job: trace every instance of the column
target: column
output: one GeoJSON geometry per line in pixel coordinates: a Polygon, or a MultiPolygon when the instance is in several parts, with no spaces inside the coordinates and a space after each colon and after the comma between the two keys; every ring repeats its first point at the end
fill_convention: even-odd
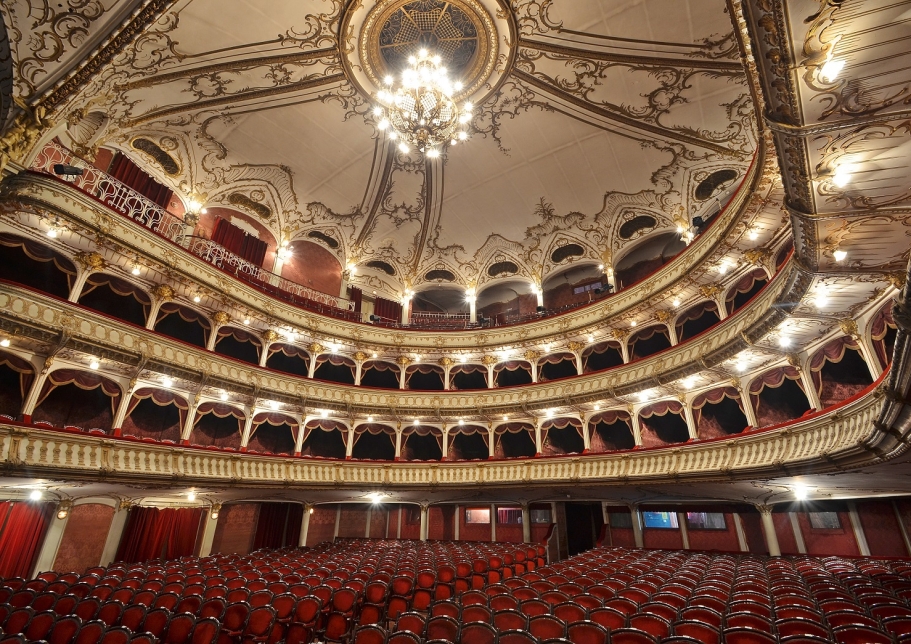
{"type": "Polygon", "coordinates": [[[849,517],[860,554],[863,556],[871,556],[869,547],[857,509],[855,501],[848,501],[849,517]]]}
{"type": "Polygon", "coordinates": [[[685,418],[687,425],[690,439],[694,440],[698,438],[698,433],[691,402],[683,401],[683,407],[685,418]]]}
{"type": "Polygon", "coordinates": [[[491,542],[497,542],[497,518],[496,505],[491,503],[490,508],[490,515],[491,537],[491,542]]]}
{"type": "Polygon", "coordinates": [[[749,393],[749,389],[742,386],[738,386],[740,393],[744,414],[750,426],[757,428],[759,424],[755,409],[752,402],[752,398],[749,393]]]}
{"type": "Polygon", "coordinates": [[[207,343],[206,348],[209,351],[214,351],[218,337],[218,331],[221,325],[216,325],[213,321],[212,328],[207,339],[207,343]]]}
{"type": "Polygon", "coordinates": [[[218,520],[218,514],[221,508],[221,504],[214,504],[203,520],[203,527],[198,556],[203,557],[209,556],[211,552],[218,520]]]}
{"type": "Polygon", "coordinates": [[[812,374],[809,362],[809,356],[801,355],[801,364],[799,368],[801,379],[805,393],[808,399],[811,408],[818,410],[822,410],[822,405],[819,397],[819,393],[813,381],[812,374]]]}
{"type": "Polygon", "coordinates": [[[396,539],[399,540],[401,539],[402,525],[402,506],[400,503],[398,507],[397,518],[397,524],[396,539]]]}
{"type": "Polygon", "coordinates": [[[50,366],[53,361],[53,357],[46,358],[44,367],[38,374],[33,382],[22,407],[23,422],[31,423],[31,417],[37,404],[42,389],[50,372],[50,366]]]}
{"type": "Polygon", "coordinates": [[[353,452],[353,447],[355,435],[355,427],[353,423],[347,430],[346,452],[345,459],[347,460],[351,460],[353,452]]]}
{"type": "Polygon", "coordinates": [[[355,376],[354,382],[355,386],[360,386],[361,382],[363,367],[363,360],[355,360],[356,365],[355,376]]]}
{"type": "Polygon", "coordinates": [[[641,520],[641,513],[640,513],[637,505],[630,505],[631,519],[632,526],[634,537],[634,541],[637,548],[643,548],[644,546],[643,530],[641,520]]]}
{"type": "Polygon", "coordinates": [[[688,532],[688,527],[686,521],[686,512],[677,512],[678,521],[679,529],[680,529],[683,547],[684,550],[689,550],[690,548],[688,532]]]}
{"type": "Polygon", "coordinates": [[[669,340],[672,346],[679,344],[679,339],[677,333],[676,324],[672,322],[666,324],[669,334],[669,340]]]}
{"type": "Polygon", "coordinates": [[[385,540],[389,538],[390,518],[391,511],[387,505],[386,510],[385,527],[384,536],[385,540]]]}
{"type": "Polygon", "coordinates": [[[395,455],[394,459],[397,461],[401,460],[402,435],[401,424],[396,428],[395,443],[395,455]]]}
{"type": "Polygon", "coordinates": [[[61,509],[70,509],[70,501],[57,503],[52,517],[42,544],[32,573],[32,578],[43,572],[48,571],[52,569],[59,549],[70,514],[69,511],[65,518],[61,519],[56,516],[57,512],[61,509]]]}
{"type": "Polygon", "coordinates": [[[444,425],[442,436],[442,459],[443,461],[447,460],[448,456],[449,429],[449,427],[444,425]]]}
{"type": "Polygon", "coordinates": [[[313,380],[315,372],[318,363],[318,358],[320,354],[316,353],[312,353],[308,366],[308,377],[313,380]]]}
{"type": "Polygon", "coordinates": [[[592,413],[583,414],[583,434],[582,432],[584,448],[583,453],[588,453],[591,448],[591,439],[590,420],[596,414],[592,413]]]}
{"type": "Polygon", "coordinates": [[[264,340],[262,344],[262,348],[259,361],[259,367],[266,367],[266,364],[269,357],[269,349],[271,345],[264,340]]]}
{"type": "Polygon", "coordinates": [[[476,296],[472,295],[467,298],[469,305],[469,321],[473,324],[477,322],[476,296]]]}
{"type": "Polygon", "coordinates": [[[115,559],[123,534],[129,514],[129,510],[130,506],[129,502],[122,501],[116,507],[105,543],[99,566],[109,566],[115,559]]]}
{"type": "Polygon", "coordinates": [[[614,293],[617,290],[615,274],[613,268],[607,264],[605,267],[605,273],[607,282],[612,288],[614,293]]]}
{"type": "Polygon", "coordinates": [[[400,362],[399,386],[400,390],[405,390],[406,386],[407,372],[407,363],[400,362]]]}
{"type": "Polygon", "coordinates": [[[535,419],[535,434],[536,456],[540,456],[543,452],[543,446],[541,432],[541,426],[542,424],[541,419],[535,419]]]}
{"type": "Polygon", "coordinates": [[[489,389],[495,388],[494,365],[489,363],[487,366],[487,384],[489,389]]]}
{"type": "Polygon", "coordinates": [[[911,538],[910,538],[903,518],[895,500],[891,500],[892,505],[896,520],[898,524],[900,533],[908,556],[911,556],[911,538]]]}
{"type": "Polygon", "coordinates": [[[749,547],[746,538],[742,522],[742,519],[739,513],[734,513],[733,516],[734,525],[740,550],[745,553],[749,552],[749,547]]]}
{"type": "Polygon", "coordinates": [[[333,535],[333,543],[337,537],[338,538],[340,523],[341,508],[341,504],[337,504],[336,516],[335,519],[333,535]]]}
{"type": "Polygon", "coordinates": [[[642,447],[641,427],[641,423],[639,415],[638,410],[634,412],[630,412],[632,424],[632,428],[634,440],[636,447],[642,447]]]}
{"type": "Polygon", "coordinates": [[[781,556],[781,552],[772,515],[772,506],[762,505],[757,507],[760,513],[762,525],[767,547],[769,551],[770,556],[781,556]]]}
{"type": "Polygon", "coordinates": [[[370,535],[372,516],[373,508],[373,504],[369,504],[367,510],[366,522],[364,538],[369,539],[371,535],[370,535]]]}
{"type": "Polygon", "coordinates": [[[251,436],[255,407],[245,408],[246,414],[243,431],[242,430],[241,446],[240,444],[241,450],[245,452],[251,436]]]}
{"type": "Polygon", "coordinates": [[[145,328],[149,330],[153,330],[161,307],[168,300],[158,297],[153,297],[149,313],[146,321],[145,328]]]}
{"type": "Polygon", "coordinates": [[[124,393],[121,397],[112,425],[112,432],[114,436],[119,437],[122,433],[122,425],[125,419],[129,405],[131,401],[133,393],[136,387],[132,384],[124,393]]]}
{"type": "Polygon", "coordinates": [[[531,369],[532,382],[537,384],[538,380],[538,360],[530,360],[529,362],[531,369]]]}
{"type": "Polygon", "coordinates": [[[539,286],[537,284],[533,284],[533,289],[535,293],[536,297],[536,307],[544,307],[544,296],[543,289],[539,286]]]}
{"type": "Polygon", "coordinates": [[[806,547],[802,533],[799,524],[797,513],[789,512],[788,515],[791,527],[795,538],[797,549],[799,554],[806,554],[806,547]]]}
{"type": "Polygon", "coordinates": [[[624,364],[631,362],[630,361],[629,347],[626,338],[621,338],[619,343],[620,345],[621,356],[624,364]]]}
{"type": "Polygon", "coordinates": [[[425,504],[420,504],[420,541],[427,541],[428,531],[428,517],[429,507],[425,504]]]}
{"type": "Polygon", "coordinates": [[[306,433],[306,426],[313,417],[305,414],[298,428],[298,432],[295,441],[295,447],[294,456],[300,456],[302,451],[302,445],[304,441],[306,433]]]}
{"type": "Polygon", "coordinates": [[[882,374],[883,370],[871,338],[868,333],[853,335],[857,343],[862,356],[866,362],[872,378],[875,382],[882,374]]]}
{"type": "Polygon", "coordinates": [[[450,390],[451,386],[451,380],[450,376],[451,368],[452,364],[443,364],[444,374],[444,390],[446,391],[450,390]]]}
{"type": "Polygon", "coordinates": [[[404,325],[408,325],[410,322],[411,308],[411,298],[412,297],[408,296],[402,299],[401,324],[404,325]]]}
{"type": "Polygon", "coordinates": [[[492,460],[495,456],[496,444],[496,435],[495,430],[492,424],[488,428],[488,458],[492,460]]]}
{"type": "Polygon", "coordinates": [[[532,538],[531,533],[531,522],[530,511],[528,503],[521,504],[523,533],[523,543],[531,543],[532,538]]]}
{"type": "Polygon", "coordinates": [[[192,395],[188,397],[188,403],[189,407],[186,416],[182,433],[182,438],[181,443],[186,445],[189,440],[194,425],[197,412],[196,396],[192,395]]]}
{"type": "Polygon", "coordinates": [[[78,302],[80,296],[87,279],[92,273],[92,271],[84,269],[78,274],[68,297],[68,301],[74,303],[78,302]]]}
{"type": "Polygon", "coordinates": [[[462,511],[460,505],[455,505],[454,528],[454,540],[459,542],[460,538],[460,530],[462,519],[462,511]]]}
{"type": "Polygon", "coordinates": [[[306,547],[309,531],[310,517],[314,509],[314,506],[309,504],[305,504],[301,525],[299,544],[300,547],[306,547]]]}

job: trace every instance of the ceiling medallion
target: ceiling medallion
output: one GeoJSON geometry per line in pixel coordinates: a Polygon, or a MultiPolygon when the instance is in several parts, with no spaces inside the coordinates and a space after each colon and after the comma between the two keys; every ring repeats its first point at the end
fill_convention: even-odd
{"type": "Polygon", "coordinates": [[[447,68],[442,67],[442,56],[421,48],[417,54],[408,58],[409,67],[402,72],[400,86],[395,88],[395,78],[390,75],[384,80],[386,87],[378,92],[377,99],[381,106],[374,107],[374,114],[379,120],[377,127],[383,131],[390,129],[389,138],[398,141],[400,150],[407,153],[414,147],[430,158],[439,157],[441,149],[467,139],[472,106],[468,101],[460,108],[453,99],[453,93],[462,90],[462,83],[449,81],[447,68]]]}

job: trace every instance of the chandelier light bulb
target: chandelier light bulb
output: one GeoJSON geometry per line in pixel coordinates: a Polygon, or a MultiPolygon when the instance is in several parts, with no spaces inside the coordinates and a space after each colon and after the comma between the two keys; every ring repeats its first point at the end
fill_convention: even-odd
{"type": "Polygon", "coordinates": [[[223,402],[228,400],[228,396],[227,392],[223,391],[222,390],[219,397],[222,402],[223,400],[223,402]]]}
{"type": "Polygon", "coordinates": [[[672,303],[673,307],[675,308],[679,307],[681,303],[679,298],[675,298],[672,303]]]}
{"type": "Polygon", "coordinates": [[[47,237],[54,239],[58,236],[58,232],[57,229],[52,227],[53,228],[48,229],[47,233],[47,237]]]}
{"type": "Polygon", "coordinates": [[[403,153],[407,153],[410,151],[410,147],[404,142],[403,142],[399,144],[399,150],[403,153]]]}
{"type": "Polygon", "coordinates": [[[440,154],[440,153],[437,149],[433,148],[432,148],[428,150],[427,150],[426,154],[428,158],[439,158],[440,154]]]}
{"type": "Polygon", "coordinates": [[[751,241],[755,241],[758,237],[758,233],[756,230],[752,230],[748,233],[748,237],[751,241]]]}
{"type": "Polygon", "coordinates": [[[137,277],[140,273],[140,267],[138,264],[134,264],[131,270],[131,274],[137,277]]]}

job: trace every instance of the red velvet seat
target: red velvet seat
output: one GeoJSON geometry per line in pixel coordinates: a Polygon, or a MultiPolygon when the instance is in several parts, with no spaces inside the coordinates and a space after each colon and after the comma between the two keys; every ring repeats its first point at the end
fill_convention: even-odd
{"type": "Polygon", "coordinates": [[[476,622],[475,623],[465,624],[461,629],[457,640],[458,644],[496,644],[497,640],[497,632],[491,624],[476,622]]]}
{"type": "Polygon", "coordinates": [[[442,615],[429,618],[426,623],[425,635],[427,640],[446,640],[452,642],[456,642],[460,632],[460,623],[451,617],[442,615]]]}
{"type": "Polygon", "coordinates": [[[568,624],[567,629],[567,639],[574,644],[607,644],[609,640],[608,630],[602,626],[590,620],[588,621],[581,621],[568,624]]]}

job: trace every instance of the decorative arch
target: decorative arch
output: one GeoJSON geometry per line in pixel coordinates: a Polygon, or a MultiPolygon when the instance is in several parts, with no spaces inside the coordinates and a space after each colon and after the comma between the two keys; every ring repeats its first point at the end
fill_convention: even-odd
{"type": "Polygon", "coordinates": [[[556,418],[548,421],[541,425],[542,445],[542,454],[547,455],[578,454],[584,453],[583,422],[577,418],[556,418]]]}
{"type": "Polygon", "coordinates": [[[744,402],[738,389],[734,387],[721,387],[698,395],[693,400],[691,404],[697,437],[702,440],[717,438],[741,433],[750,427],[743,406],[744,402]]]}
{"type": "Polygon", "coordinates": [[[636,444],[632,426],[632,418],[628,412],[619,410],[609,410],[598,414],[589,420],[591,452],[596,453],[633,449],[636,444]]]}
{"type": "Polygon", "coordinates": [[[266,367],[283,373],[304,377],[309,376],[309,364],[311,357],[309,353],[304,349],[295,345],[284,343],[273,343],[267,348],[268,356],[266,362],[266,367]]]}
{"type": "Polygon", "coordinates": [[[603,291],[596,293],[595,289],[601,290],[605,283],[603,272],[599,267],[599,260],[587,258],[563,267],[549,275],[543,282],[543,306],[549,311],[558,311],[588,303],[602,296],[603,291]]]}
{"type": "Polygon", "coordinates": [[[770,370],[754,378],[749,385],[750,396],[760,427],[775,425],[796,419],[810,411],[810,403],[804,391],[804,386],[798,369],[791,365],[770,370]]]}
{"type": "Polygon", "coordinates": [[[301,451],[301,455],[306,456],[336,459],[344,459],[346,455],[347,433],[347,426],[340,421],[329,419],[319,419],[308,422],[305,427],[301,451]]]}
{"type": "Polygon", "coordinates": [[[179,443],[190,405],[184,397],[172,391],[150,387],[142,387],[133,392],[121,430],[123,435],[164,442],[179,443]]]}
{"type": "Polygon", "coordinates": [[[262,340],[251,332],[232,326],[225,325],[218,328],[214,347],[215,353],[226,356],[255,365],[259,365],[260,355],[263,350],[262,340]]]}
{"type": "Polygon", "coordinates": [[[685,246],[676,232],[668,231],[650,235],[642,241],[632,246],[624,253],[616,258],[614,262],[614,272],[619,288],[627,288],[655,272],[681,252],[685,246]]]}
{"type": "Polygon", "coordinates": [[[382,389],[399,389],[400,381],[399,382],[400,366],[394,363],[381,360],[370,360],[363,363],[362,368],[360,385],[382,389]]]}
{"type": "Polygon", "coordinates": [[[683,405],[678,401],[659,401],[643,408],[639,412],[642,442],[643,447],[656,447],[687,442],[690,438],[688,427],[684,415],[683,405]]]}
{"type": "Polygon", "coordinates": [[[732,314],[742,308],[769,283],[769,279],[765,272],[761,267],[746,274],[735,284],[727,291],[725,299],[728,314],[732,314]]]}
{"type": "Polygon", "coordinates": [[[242,431],[246,416],[243,410],[233,407],[228,404],[217,402],[204,402],[197,408],[193,431],[191,433],[190,439],[191,443],[199,446],[226,449],[237,450],[241,447],[242,431]]]}
{"type": "Polygon", "coordinates": [[[411,390],[436,391],[442,391],[445,387],[445,374],[443,368],[432,364],[420,363],[411,365],[406,368],[405,384],[405,388],[411,390]]]}
{"type": "Polygon", "coordinates": [[[368,423],[357,426],[354,433],[354,441],[352,449],[352,459],[369,460],[392,461],[395,457],[396,430],[392,427],[381,423],[368,423]]]}
{"type": "Polygon", "coordinates": [[[402,448],[402,458],[407,461],[442,461],[442,448],[443,433],[440,428],[428,425],[422,424],[417,426],[412,425],[403,429],[402,448]]]}
{"type": "Polygon", "coordinates": [[[880,309],[874,318],[870,326],[870,335],[876,354],[877,358],[880,362],[880,366],[885,369],[891,364],[897,335],[897,326],[894,321],[892,315],[892,303],[890,302],[880,309]]]}
{"type": "Polygon", "coordinates": [[[479,425],[467,424],[450,429],[449,435],[448,460],[452,461],[471,460],[485,460],[489,458],[489,449],[488,445],[489,435],[487,428],[479,425]]]}
{"type": "Polygon", "coordinates": [[[531,458],[537,455],[537,447],[535,439],[535,430],[532,424],[524,422],[502,423],[495,428],[495,445],[494,456],[499,459],[520,458],[531,458]]]}
{"type": "Polygon", "coordinates": [[[450,389],[464,391],[488,389],[487,376],[487,367],[481,364],[467,363],[461,363],[453,366],[450,370],[450,389]]]}
{"type": "Polygon", "coordinates": [[[532,383],[532,373],[531,364],[525,360],[515,360],[498,363],[494,367],[494,383],[496,387],[504,387],[524,385],[532,383]]]}
{"type": "Polygon", "coordinates": [[[857,340],[845,335],[829,342],[811,356],[809,367],[813,382],[818,394],[820,402],[824,408],[832,406],[856,395],[874,382],[869,368],[861,352],[857,340]]]}
{"type": "Polygon", "coordinates": [[[543,382],[576,376],[577,372],[575,355],[568,352],[558,352],[540,358],[538,362],[538,381],[543,382]]]}
{"type": "Polygon", "coordinates": [[[678,343],[693,338],[702,333],[721,321],[717,303],[710,301],[703,301],[691,307],[680,314],[674,321],[678,343]]]}
{"type": "Polygon", "coordinates": [[[624,364],[623,360],[622,349],[620,343],[615,341],[607,341],[586,347],[582,354],[583,368],[583,373],[591,373],[604,370],[624,364]]]}
{"type": "Polygon", "coordinates": [[[212,326],[206,315],[200,311],[175,302],[165,302],[160,308],[154,326],[155,331],[169,337],[203,348],[207,347],[208,336],[211,332],[212,326]]]}
{"type": "Polygon", "coordinates": [[[123,279],[107,273],[93,273],[87,279],[80,294],[78,303],[105,315],[144,327],[148,318],[152,303],[150,295],[141,287],[123,279]]]}
{"type": "Polygon", "coordinates": [[[632,334],[627,340],[629,349],[630,360],[635,360],[644,358],[655,354],[665,350],[671,347],[671,345],[668,327],[663,324],[656,324],[641,329],[632,334]]]}
{"type": "Polygon", "coordinates": [[[0,416],[5,416],[10,419],[17,419],[36,375],[35,367],[29,361],[8,351],[0,351],[0,416]]]}
{"type": "Polygon", "coordinates": [[[353,385],[355,381],[355,375],[356,365],[354,361],[348,357],[337,354],[322,354],[316,357],[316,367],[314,373],[314,378],[334,383],[353,385]]]}
{"type": "Polygon", "coordinates": [[[33,423],[45,423],[57,427],[71,427],[84,431],[98,430],[106,433],[111,429],[122,392],[118,383],[96,372],[67,368],[62,368],[50,372],[43,385],[32,415],[33,423]]]}
{"type": "Polygon", "coordinates": [[[71,260],[55,250],[38,242],[8,233],[0,233],[0,252],[2,256],[0,263],[0,278],[18,284],[64,299],[68,298],[77,274],[77,269],[71,260]]]}
{"type": "Polygon", "coordinates": [[[260,412],[255,415],[252,422],[251,435],[247,445],[248,451],[289,456],[294,454],[296,445],[297,435],[299,431],[299,421],[290,415],[274,412],[260,412]]]}
{"type": "Polygon", "coordinates": [[[291,258],[282,263],[281,276],[288,280],[330,295],[338,295],[341,288],[343,268],[341,262],[337,256],[316,242],[300,239],[290,241],[289,248],[291,258]]]}

